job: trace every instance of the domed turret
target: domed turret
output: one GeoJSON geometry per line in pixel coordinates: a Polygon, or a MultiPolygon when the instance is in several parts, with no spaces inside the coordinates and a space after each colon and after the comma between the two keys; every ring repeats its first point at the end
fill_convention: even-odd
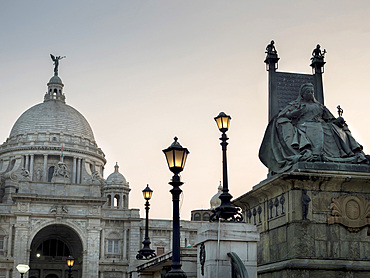
{"type": "Polygon", "coordinates": [[[218,188],[218,192],[211,198],[210,203],[210,207],[211,209],[215,209],[215,208],[220,206],[221,204],[221,199],[220,201],[219,197],[222,193],[222,190],[223,188],[220,181],[220,184],[218,188]]]}
{"type": "Polygon", "coordinates": [[[113,173],[109,175],[105,182],[103,189],[102,189],[104,197],[107,197],[107,202],[105,206],[107,208],[124,209],[128,209],[129,201],[129,193],[131,189],[129,188],[129,184],[121,173],[119,173],[119,167],[117,161],[113,173]]]}
{"type": "Polygon", "coordinates": [[[110,174],[106,180],[106,185],[116,185],[120,184],[125,185],[127,184],[128,187],[128,184],[124,176],[120,173],[119,172],[119,167],[117,161],[116,164],[114,167],[115,170],[114,171],[112,174],[110,174]]]}
{"type": "Polygon", "coordinates": [[[62,81],[59,76],[55,75],[49,80],[48,87],[48,91],[45,95],[44,97],[44,101],[54,100],[58,100],[64,103],[65,103],[65,96],[63,93],[63,89],[64,85],[62,82],[62,81]]]}

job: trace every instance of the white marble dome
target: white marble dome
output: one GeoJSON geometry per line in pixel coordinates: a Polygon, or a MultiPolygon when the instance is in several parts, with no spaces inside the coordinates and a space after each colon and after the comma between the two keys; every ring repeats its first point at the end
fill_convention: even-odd
{"type": "Polygon", "coordinates": [[[38,104],[30,108],[20,116],[14,125],[10,133],[10,137],[14,137],[19,135],[23,135],[33,133],[43,133],[47,132],[52,133],[61,133],[85,138],[93,142],[95,141],[93,132],[89,124],[82,114],[72,107],[58,100],[49,100],[42,103],[38,104]]]}
{"type": "Polygon", "coordinates": [[[0,159],[7,160],[17,156],[23,161],[19,162],[32,172],[38,170],[44,181],[46,176],[49,178],[49,168],[58,162],[62,152],[67,166],[75,172],[79,172],[79,176],[75,175],[71,178],[73,183],[88,183],[89,179],[96,178],[97,173],[102,178],[104,166],[106,161],[103,151],[97,146],[91,126],[82,114],[74,108],[65,103],[65,96],[63,92],[63,83],[59,76],[54,75],[47,84],[48,88],[42,103],[33,106],[27,110],[18,118],[10,132],[9,138],[0,146],[0,159]],[[44,162],[44,157],[48,157],[44,162]]]}

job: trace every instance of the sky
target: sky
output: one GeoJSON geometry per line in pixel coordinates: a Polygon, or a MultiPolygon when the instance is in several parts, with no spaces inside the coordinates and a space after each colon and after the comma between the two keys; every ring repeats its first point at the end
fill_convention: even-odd
{"type": "Polygon", "coordinates": [[[365,153],[370,153],[370,134],[368,124],[370,97],[369,67],[370,63],[370,1],[299,1],[293,0],[267,1],[171,0],[133,1],[120,0],[94,1],[90,0],[70,1],[14,1],[0,0],[0,90],[2,101],[0,124],[0,142],[4,142],[18,117],[27,109],[43,101],[47,83],[53,74],[53,65],[49,54],[68,57],[60,62],[59,75],[63,81],[67,103],[82,113],[91,125],[98,145],[106,154],[105,179],[113,170],[117,161],[121,172],[130,183],[130,208],[139,208],[144,217],[144,200],[141,192],[148,184],[154,192],[151,201],[150,218],[170,219],[172,215],[172,201],[169,182],[172,176],[162,151],[172,143],[175,136],[179,137],[179,142],[190,151],[182,177],[181,218],[189,220],[191,209],[209,209],[209,201],[216,192],[222,176],[220,134],[213,118],[223,111],[231,116],[228,151],[228,171],[230,192],[235,198],[247,192],[266,177],[268,171],[258,158],[258,152],[267,124],[268,103],[267,78],[264,61],[266,45],[273,39],[280,58],[279,71],[311,73],[310,60],[312,51],[318,43],[327,50],[325,70],[323,77],[325,105],[336,115],[336,107],[339,103],[344,111],[343,116],[357,141],[363,145],[365,153]]]}

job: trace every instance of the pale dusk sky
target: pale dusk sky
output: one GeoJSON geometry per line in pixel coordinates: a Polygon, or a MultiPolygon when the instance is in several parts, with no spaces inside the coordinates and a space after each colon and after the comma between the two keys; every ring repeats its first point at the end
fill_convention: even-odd
{"type": "Polygon", "coordinates": [[[216,193],[219,182],[222,178],[220,135],[213,118],[222,110],[232,117],[229,133],[228,159],[230,192],[235,198],[245,193],[266,177],[267,170],[258,159],[258,151],[267,123],[267,74],[264,63],[266,46],[273,38],[280,58],[279,70],[309,73],[311,52],[318,43],[327,50],[325,72],[323,76],[325,104],[336,116],[336,107],[339,103],[344,110],[343,114],[354,136],[364,147],[365,153],[370,153],[370,135],[368,124],[370,97],[370,85],[368,81],[370,58],[370,1],[191,1],[110,1],[10,1],[0,0],[0,87],[2,100],[0,140],[5,141],[15,121],[25,110],[42,101],[47,88],[46,84],[53,74],[53,66],[49,54],[68,57],[60,62],[59,75],[63,81],[67,103],[82,113],[90,123],[98,145],[106,154],[105,178],[112,172],[115,162],[119,163],[120,171],[130,183],[130,208],[140,208],[143,217],[144,200],[141,193],[148,183],[154,192],[151,202],[150,218],[171,218],[172,206],[169,181],[172,175],[167,166],[162,150],[168,147],[177,135],[181,144],[190,151],[185,169],[182,174],[183,188],[181,219],[190,219],[191,209],[209,208],[209,200],[216,193]]]}

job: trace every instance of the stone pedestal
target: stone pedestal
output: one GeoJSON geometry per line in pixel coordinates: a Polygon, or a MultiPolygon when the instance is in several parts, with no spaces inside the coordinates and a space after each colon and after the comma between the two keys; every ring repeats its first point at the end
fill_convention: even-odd
{"type": "MultiPolygon", "coordinates": [[[[277,175],[263,181],[248,192],[233,201],[235,205],[242,207],[245,219],[249,223],[256,225],[262,239],[258,243],[258,278],[279,277],[350,277],[358,278],[368,277],[370,272],[370,244],[369,229],[370,221],[369,217],[370,199],[370,173],[364,172],[346,172],[322,170],[296,169],[292,171],[277,175]]],[[[369,165],[346,165],[353,170],[361,170],[369,165]]],[[[328,163],[322,166],[328,168],[336,165],[328,163]]],[[[308,162],[297,166],[310,166],[308,162]]],[[[337,167],[345,167],[344,164],[337,167]]]]}
{"type": "Polygon", "coordinates": [[[230,257],[227,255],[231,252],[234,252],[240,258],[246,269],[249,278],[257,278],[257,241],[259,241],[259,235],[255,226],[244,223],[206,223],[198,231],[196,243],[198,248],[197,267],[197,277],[216,278],[232,278],[232,266],[230,257]],[[201,259],[201,248],[203,243],[205,252],[202,255],[203,258],[205,258],[204,263],[201,259]],[[203,267],[205,271],[201,271],[203,267]]]}

